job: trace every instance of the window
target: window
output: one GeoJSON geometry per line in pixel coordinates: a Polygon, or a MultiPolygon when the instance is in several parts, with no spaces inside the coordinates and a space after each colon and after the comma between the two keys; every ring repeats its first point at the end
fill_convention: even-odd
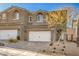
{"type": "Polygon", "coordinates": [[[2,18],[0,14],[0,20],[2,18]]]}
{"type": "Polygon", "coordinates": [[[2,19],[6,19],[6,14],[4,12],[2,15],[2,19]]]}
{"type": "Polygon", "coordinates": [[[43,22],[43,13],[42,15],[41,13],[37,15],[37,22],[43,22]]]}
{"type": "Polygon", "coordinates": [[[32,20],[32,17],[30,15],[29,17],[29,22],[33,21],[32,20]]]}
{"type": "Polygon", "coordinates": [[[76,32],[76,28],[73,28],[74,32],[76,32]]]}
{"type": "Polygon", "coordinates": [[[16,20],[19,20],[20,16],[20,14],[16,12],[15,16],[16,14],[16,20]]]}
{"type": "Polygon", "coordinates": [[[13,20],[19,20],[20,18],[20,14],[18,10],[15,10],[13,16],[14,14],[13,20]]]}

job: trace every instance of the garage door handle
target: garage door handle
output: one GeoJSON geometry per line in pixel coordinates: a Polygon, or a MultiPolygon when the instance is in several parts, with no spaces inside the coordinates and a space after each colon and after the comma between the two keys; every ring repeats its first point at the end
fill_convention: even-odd
{"type": "Polygon", "coordinates": [[[37,37],[40,38],[40,36],[37,37]]]}

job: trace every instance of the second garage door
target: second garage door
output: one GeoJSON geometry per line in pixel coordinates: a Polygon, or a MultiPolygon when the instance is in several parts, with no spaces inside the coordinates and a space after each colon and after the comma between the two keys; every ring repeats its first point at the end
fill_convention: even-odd
{"type": "Polygon", "coordinates": [[[51,41],[51,32],[49,31],[30,31],[29,34],[29,41],[51,41]]]}

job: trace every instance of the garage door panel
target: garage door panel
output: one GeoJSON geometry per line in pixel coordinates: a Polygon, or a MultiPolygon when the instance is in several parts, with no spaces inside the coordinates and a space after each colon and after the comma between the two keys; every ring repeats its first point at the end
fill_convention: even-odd
{"type": "Polygon", "coordinates": [[[29,41],[51,41],[51,32],[49,31],[33,31],[29,32],[29,41]]]}
{"type": "Polygon", "coordinates": [[[17,30],[0,30],[0,40],[7,40],[11,38],[16,39],[17,35],[17,30]]]}

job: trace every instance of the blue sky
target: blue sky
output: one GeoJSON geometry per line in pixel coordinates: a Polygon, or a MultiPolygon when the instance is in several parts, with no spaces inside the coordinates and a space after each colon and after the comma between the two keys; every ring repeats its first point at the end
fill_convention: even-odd
{"type": "Polygon", "coordinates": [[[12,6],[16,6],[24,8],[30,11],[35,11],[39,9],[47,10],[48,11],[53,10],[64,7],[68,6],[72,7],[77,8],[79,9],[79,4],[77,3],[69,3],[71,4],[65,3],[5,3],[7,4],[4,3],[2,4],[0,4],[0,11],[4,10],[9,7],[12,6]]]}
{"type": "MultiPolygon", "coordinates": [[[[40,9],[48,11],[52,11],[60,8],[67,7],[72,7],[78,10],[79,10],[79,3],[5,3],[7,4],[4,3],[2,4],[0,4],[0,11],[2,11],[12,6],[15,6],[20,7],[26,9],[30,11],[35,11],[40,9]]],[[[68,21],[70,22],[66,25],[69,27],[72,27],[72,21],[68,21]]]]}

